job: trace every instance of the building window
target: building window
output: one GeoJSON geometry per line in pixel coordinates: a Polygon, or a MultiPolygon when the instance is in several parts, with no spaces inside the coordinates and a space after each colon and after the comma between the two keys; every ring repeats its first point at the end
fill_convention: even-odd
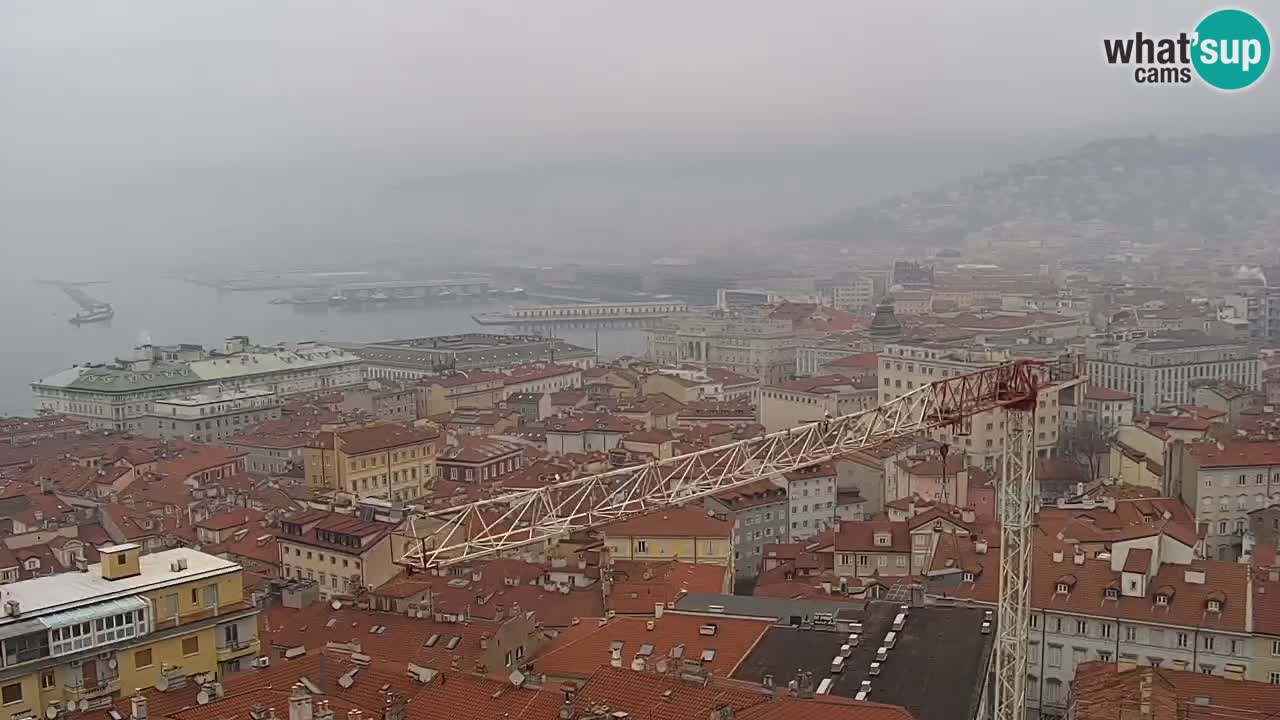
{"type": "Polygon", "coordinates": [[[1100,626],[1101,628],[1101,636],[1108,639],[1112,637],[1112,625],[1108,623],[1104,623],[1100,626]]]}
{"type": "Polygon", "coordinates": [[[1202,637],[1202,649],[1210,651],[1214,650],[1215,642],[1215,638],[1210,635],[1206,635],[1202,637]]]}
{"type": "Polygon", "coordinates": [[[48,690],[54,687],[55,683],[55,674],[53,670],[41,672],[41,690],[48,690]]]}
{"type": "Polygon", "coordinates": [[[1060,667],[1062,660],[1062,645],[1048,645],[1047,662],[1050,667],[1060,667]]]}
{"type": "Polygon", "coordinates": [[[1280,685],[1280,672],[1269,672],[1269,683],[1275,685],[1280,685]]]}
{"type": "Polygon", "coordinates": [[[636,551],[640,553],[648,553],[647,541],[643,540],[637,540],[636,543],[636,551]]]}
{"type": "Polygon", "coordinates": [[[23,698],[22,686],[20,682],[3,686],[0,690],[0,700],[6,705],[22,702],[23,698]]]}
{"type": "Polygon", "coordinates": [[[192,636],[182,639],[182,651],[184,656],[190,656],[198,654],[200,651],[199,636],[192,636]]]}
{"type": "Polygon", "coordinates": [[[1178,648],[1185,648],[1189,646],[1189,637],[1187,633],[1183,632],[1178,632],[1176,638],[1178,648]]]}
{"type": "Polygon", "coordinates": [[[1087,621],[1083,620],[1076,620],[1076,633],[1079,635],[1086,635],[1088,626],[1087,621]]]}
{"type": "Polygon", "coordinates": [[[134,663],[135,669],[141,669],[151,667],[153,663],[152,650],[148,647],[147,649],[139,650],[134,653],[134,663]]]}

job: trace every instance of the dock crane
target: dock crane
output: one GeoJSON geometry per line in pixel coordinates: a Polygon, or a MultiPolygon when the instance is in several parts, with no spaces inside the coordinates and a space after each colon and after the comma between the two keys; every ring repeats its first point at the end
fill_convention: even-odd
{"type": "Polygon", "coordinates": [[[961,425],[978,413],[1002,411],[1005,431],[997,496],[1001,524],[1000,575],[995,652],[995,720],[1022,720],[1025,708],[1032,530],[1037,495],[1035,437],[1038,390],[1050,381],[1055,368],[1039,361],[1018,360],[932,382],[866,411],[820,421],[684,455],[568,480],[430,512],[411,522],[416,531],[420,520],[425,533],[406,545],[400,563],[422,570],[436,569],[493,556],[689,502],[935,428],[961,425]]]}

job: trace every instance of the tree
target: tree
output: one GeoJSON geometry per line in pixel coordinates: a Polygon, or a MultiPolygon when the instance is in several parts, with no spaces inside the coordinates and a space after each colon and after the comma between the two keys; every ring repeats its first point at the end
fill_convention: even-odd
{"type": "Polygon", "coordinates": [[[1094,421],[1081,419],[1073,428],[1065,429],[1059,434],[1058,454],[1061,460],[1077,465],[1090,481],[1099,479],[1103,455],[1109,452],[1109,433],[1094,421]]]}

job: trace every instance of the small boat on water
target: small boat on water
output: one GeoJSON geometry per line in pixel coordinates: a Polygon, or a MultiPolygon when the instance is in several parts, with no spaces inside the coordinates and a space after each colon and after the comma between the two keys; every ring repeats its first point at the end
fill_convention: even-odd
{"type": "Polygon", "coordinates": [[[109,321],[114,315],[114,309],[108,304],[98,306],[84,309],[69,319],[69,322],[76,325],[109,321]]]}
{"type": "Polygon", "coordinates": [[[377,303],[384,303],[389,301],[391,299],[384,291],[376,290],[369,294],[369,301],[377,303]]]}
{"type": "Polygon", "coordinates": [[[348,297],[340,293],[332,295],[329,299],[330,304],[342,304],[348,302],[348,297]]]}

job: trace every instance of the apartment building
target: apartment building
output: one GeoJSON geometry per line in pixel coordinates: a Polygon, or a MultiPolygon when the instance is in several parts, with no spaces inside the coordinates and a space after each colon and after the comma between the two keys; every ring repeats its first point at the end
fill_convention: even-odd
{"type": "Polygon", "coordinates": [[[777,480],[785,485],[789,507],[788,511],[790,524],[785,542],[802,542],[830,529],[836,525],[837,501],[837,471],[834,463],[828,462],[814,465],[787,473],[777,480]]]}
{"type": "Polygon", "coordinates": [[[435,477],[436,445],[439,434],[434,428],[387,423],[352,429],[319,432],[304,452],[304,472],[308,485],[314,489],[341,492],[360,497],[373,496],[393,501],[407,501],[424,495],[435,477]]]}
{"type": "MultiPolygon", "coordinates": [[[[1093,554],[1046,538],[1040,542],[1032,561],[1032,613],[1029,621],[1028,710],[1050,717],[1064,717],[1076,668],[1090,661],[1117,663],[1121,669],[1139,666],[1162,667],[1242,679],[1255,677],[1250,614],[1251,581],[1250,568],[1239,563],[1197,559],[1195,533],[1173,524],[1154,522],[1145,527],[1132,526],[1117,535],[1109,551],[1093,554]]],[[[929,576],[929,593],[936,598],[994,603],[998,593],[998,558],[974,552],[975,543],[962,536],[951,536],[935,554],[929,576]]]]}
{"type": "Polygon", "coordinates": [[[143,420],[140,432],[145,435],[165,439],[179,438],[208,443],[216,443],[241,432],[253,425],[280,417],[281,400],[271,390],[220,390],[215,387],[209,391],[178,398],[156,400],[143,420]]]}
{"type": "Polygon", "coordinates": [[[386,422],[410,422],[417,419],[416,390],[414,385],[389,380],[371,379],[364,384],[342,390],[342,399],[338,404],[338,410],[344,413],[360,413],[367,417],[386,422]]]}
{"type": "Polygon", "coordinates": [[[524,467],[524,446],[511,442],[485,437],[463,437],[445,447],[436,458],[440,478],[459,482],[486,482],[524,467]]]}
{"type": "Polygon", "coordinates": [[[99,548],[101,562],[89,565],[86,571],[56,574],[4,585],[0,633],[3,662],[0,666],[0,694],[7,717],[37,717],[70,709],[101,710],[137,688],[179,686],[195,675],[220,677],[258,654],[257,609],[245,602],[240,565],[184,547],[143,556],[135,544],[99,548]]]}
{"type": "Polygon", "coordinates": [[[572,365],[547,364],[516,367],[507,372],[504,377],[503,400],[513,394],[534,392],[545,393],[552,393],[581,387],[583,383],[583,373],[582,368],[572,365]]]}
{"type": "MultiPolygon", "coordinates": [[[[888,343],[880,355],[879,382],[880,402],[886,402],[932,382],[988,368],[1017,359],[1009,351],[995,348],[974,348],[940,343],[888,343]]],[[[1083,405],[1084,377],[1075,377],[1042,381],[1036,412],[1035,443],[1039,457],[1051,457],[1056,454],[1060,433],[1076,415],[1073,411],[1083,405]]],[[[995,468],[1005,441],[1004,411],[989,411],[971,417],[965,428],[940,428],[928,433],[932,439],[950,444],[953,453],[963,451],[970,465],[986,468],[995,468]]]]}
{"type": "Polygon", "coordinates": [[[1109,431],[1119,427],[1132,425],[1135,412],[1135,396],[1131,393],[1121,391],[1095,385],[1088,385],[1084,395],[1084,419],[1102,429],[1109,431]]]}
{"type": "Polygon", "coordinates": [[[282,396],[342,388],[363,382],[359,358],[343,350],[311,342],[281,344],[267,347],[252,345],[246,336],[229,337],[220,351],[209,351],[198,345],[154,346],[148,344],[137,347],[129,359],[73,367],[32,383],[36,410],[59,413],[87,422],[91,428],[142,432],[147,425],[146,418],[157,401],[177,399],[203,392],[211,384],[243,390],[263,390],[282,396]]]}
{"type": "Polygon", "coordinates": [[[1179,484],[1182,499],[1195,513],[1197,522],[1205,529],[1204,555],[1224,560],[1236,560],[1243,551],[1244,538],[1250,524],[1249,513],[1280,502],[1280,442],[1261,440],[1233,440],[1197,443],[1191,446],[1184,476],[1186,480],[1179,484]]]}
{"type": "Polygon", "coordinates": [[[670,508],[643,516],[610,524],[604,528],[604,541],[611,558],[625,560],[651,560],[678,559],[685,562],[719,565],[734,571],[733,538],[733,520],[727,516],[693,506],[670,508]]]}
{"type": "Polygon", "coordinates": [[[1254,391],[1260,388],[1261,378],[1257,354],[1245,343],[1194,333],[1187,333],[1149,340],[1142,332],[1089,338],[1087,342],[1087,365],[1089,382],[1094,385],[1133,394],[1136,399],[1136,411],[1143,412],[1166,406],[1193,403],[1193,382],[1205,380],[1226,381],[1254,391]]]}
{"type": "Polygon", "coordinates": [[[763,558],[763,549],[766,544],[780,542],[788,535],[788,512],[787,491],[767,480],[763,480],[738,488],[732,489],[704,499],[704,505],[709,511],[733,518],[733,543],[735,580],[755,578],[761,570],[763,558]]]}
{"type": "Polygon", "coordinates": [[[779,383],[791,379],[795,373],[797,335],[792,321],[755,315],[734,315],[719,314],[706,317],[685,317],[677,318],[649,331],[646,358],[665,365],[689,365],[700,368],[721,367],[743,375],[759,379],[764,383],[779,383]]]}
{"type": "Polygon", "coordinates": [[[849,580],[866,578],[905,577],[911,575],[912,555],[910,528],[906,521],[875,520],[858,522],[841,523],[833,538],[834,566],[836,576],[840,578],[842,585],[856,586],[849,580]]]}
{"type": "Polygon", "coordinates": [[[417,387],[417,417],[422,418],[432,417],[464,409],[484,409],[496,407],[504,396],[504,377],[498,372],[473,371],[455,373],[427,378],[420,381],[417,387]]]}
{"type": "Polygon", "coordinates": [[[840,374],[802,379],[764,386],[757,392],[757,404],[760,420],[768,432],[783,430],[800,425],[868,410],[877,404],[877,385],[874,377],[850,378],[840,374]]]}
{"type": "Polygon", "coordinates": [[[364,589],[377,588],[395,576],[402,569],[395,562],[391,538],[393,526],[385,523],[362,520],[349,515],[315,510],[281,521],[281,529],[276,537],[279,553],[282,577],[317,581],[321,596],[353,595],[364,589]]]}

